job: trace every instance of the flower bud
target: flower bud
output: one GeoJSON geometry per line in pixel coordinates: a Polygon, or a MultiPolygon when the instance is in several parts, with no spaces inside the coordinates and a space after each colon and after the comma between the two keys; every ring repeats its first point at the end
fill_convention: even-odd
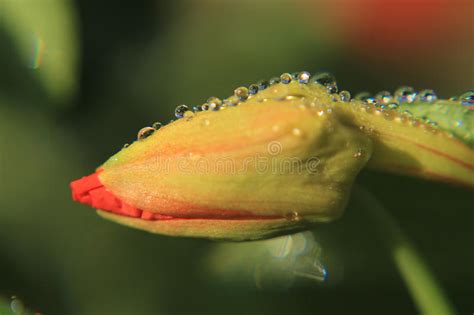
{"type": "Polygon", "coordinates": [[[320,222],[327,222],[339,217],[345,208],[354,179],[371,154],[371,140],[356,129],[351,127],[324,106],[312,106],[302,97],[287,97],[278,100],[260,101],[250,99],[238,106],[217,111],[199,112],[176,121],[162,128],[143,140],[137,141],[113,156],[92,175],[71,183],[74,199],[98,209],[101,216],[125,225],[159,234],[238,240],[260,239],[309,228],[320,222]]]}

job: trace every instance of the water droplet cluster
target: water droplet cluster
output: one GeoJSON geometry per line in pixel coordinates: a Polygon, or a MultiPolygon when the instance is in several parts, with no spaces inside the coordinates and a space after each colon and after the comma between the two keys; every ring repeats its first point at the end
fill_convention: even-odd
{"type": "MultiPolygon", "coordinates": [[[[194,112],[201,111],[207,111],[211,110],[215,111],[222,110],[230,106],[236,106],[254,96],[259,92],[265,90],[271,86],[277,84],[289,84],[294,81],[298,82],[301,84],[317,84],[325,87],[329,93],[336,93],[338,90],[335,78],[330,73],[319,73],[313,76],[308,71],[301,71],[303,72],[284,73],[278,77],[274,77],[269,80],[262,80],[254,84],[250,84],[248,87],[242,86],[235,89],[233,95],[223,100],[216,97],[211,97],[202,105],[193,107],[194,112]]],[[[175,116],[178,118],[183,118],[185,112],[190,109],[185,105],[179,105],[175,111],[175,116]]]]}
{"type": "MultiPolygon", "coordinates": [[[[428,117],[413,115],[410,111],[406,109],[406,105],[414,103],[419,104],[435,104],[438,100],[436,93],[428,88],[417,93],[412,87],[407,86],[403,86],[395,90],[393,95],[387,91],[381,91],[372,96],[370,93],[366,92],[357,93],[352,100],[350,92],[344,90],[338,93],[338,87],[335,77],[329,73],[324,72],[313,75],[306,71],[301,72],[283,73],[278,77],[274,77],[269,80],[263,80],[248,86],[242,86],[235,89],[233,95],[227,98],[223,99],[214,96],[209,98],[206,102],[201,105],[193,106],[191,110],[188,105],[180,105],[175,108],[175,117],[178,119],[184,119],[191,120],[196,112],[207,111],[218,111],[237,106],[241,103],[245,102],[256,95],[261,91],[265,90],[276,84],[288,85],[292,82],[296,82],[303,85],[316,85],[324,87],[328,93],[333,95],[332,102],[352,103],[356,101],[366,103],[361,109],[370,112],[370,108],[375,108],[375,112],[383,115],[386,119],[391,120],[398,117],[398,121],[410,121],[412,125],[426,124],[437,128],[437,122],[428,117]]],[[[449,100],[457,102],[464,106],[469,111],[474,110],[474,90],[470,90],[458,97],[453,97],[449,100]]],[[[156,123],[149,127],[142,128],[138,133],[137,140],[144,140],[150,136],[161,127],[161,123],[156,123]]],[[[463,125],[463,120],[459,119],[453,126],[458,127],[463,125]]],[[[292,96],[287,96],[282,99],[292,99],[292,96]]],[[[329,107],[325,112],[331,112],[329,107]]]]}

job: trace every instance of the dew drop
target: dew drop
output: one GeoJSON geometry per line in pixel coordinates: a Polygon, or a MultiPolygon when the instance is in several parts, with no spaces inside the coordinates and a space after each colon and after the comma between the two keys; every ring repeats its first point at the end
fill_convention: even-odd
{"type": "Polygon", "coordinates": [[[376,100],[375,97],[370,96],[370,98],[369,96],[366,100],[367,103],[372,104],[376,104],[376,100]]]}
{"type": "Polygon", "coordinates": [[[130,144],[126,143],[123,145],[123,149],[125,149],[129,147],[129,145],[130,144]]]}
{"type": "Polygon", "coordinates": [[[207,126],[211,125],[210,124],[210,121],[208,119],[204,119],[203,121],[202,119],[202,125],[207,126]]]}
{"type": "Polygon", "coordinates": [[[194,116],[195,115],[194,112],[189,110],[190,111],[186,111],[183,116],[184,119],[185,117],[188,121],[192,119],[194,116]]]}
{"type": "Polygon", "coordinates": [[[360,101],[367,102],[367,98],[368,100],[371,96],[372,95],[368,92],[361,92],[355,95],[355,99],[360,101]]]}
{"type": "Polygon", "coordinates": [[[339,93],[339,97],[340,96],[342,102],[350,102],[351,99],[351,95],[349,91],[345,90],[344,90],[339,93]]]}
{"type": "Polygon", "coordinates": [[[390,92],[386,91],[380,91],[375,95],[375,99],[378,103],[387,104],[392,101],[392,96],[390,92]]]}
{"type": "Polygon", "coordinates": [[[207,101],[206,103],[209,105],[209,109],[215,111],[216,111],[220,110],[222,106],[222,102],[219,98],[215,97],[210,97],[207,101]]]}
{"type": "Polygon", "coordinates": [[[474,90],[471,90],[467,91],[460,96],[460,100],[462,105],[473,106],[474,104],[474,90]]]}
{"type": "Polygon", "coordinates": [[[236,106],[238,105],[241,99],[235,95],[234,95],[227,98],[223,101],[223,106],[232,106],[230,107],[236,106]]]}
{"type": "Polygon", "coordinates": [[[289,73],[283,73],[280,77],[280,82],[284,84],[289,84],[292,80],[292,75],[289,73]]]}
{"type": "Polygon", "coordinates": [[[201,105],[201,110],[204,111],[208,111],[210,108],[209,104],[207,103],[205,103],[201,105]]]}
{"type": "Polygon", "coordinates": [[[299,83],[303,84],[307,84],[309,81],[310,77],[310,73],[306,71],[303,71],[298,74],[297,78],[299,82],[299,83]]]}
{"type": "Polygon", "coordinates": [[[264,90],[267,88],[268,88],[269,84],[268,81],[264,80],[260,80],[262,81],[257,82],[258,89],[259,91],[264,90]]]}
{"type": "Polygon", "coordinates": [[[188,111],[189,111],[189,107],[185,105],[180,105],[176,107],[175,111],[175,115],[177,118],[181,118],[183,117],[185,112],[188,111]]]}
{"type": "Polygon", "coordinates": [[[162,126],[163,125],[159,122],[156,122],[152,124],[152,128],[156,129],[154,130],[159,130],[162,126]]]}
{"type": "Polygon", "coordinates": [[[388,108],[394,110],[398,108],[399,107],[398,103],[392,102],[393,103],[389,103],[387,106],[388,108]]]}
{"type": "Polygon", "coordinates": [[[258,92],[259,88],[257,84],[251,84],[248,89],[249,95],[254,95],[258,92]]]}
{"type": "Polygon", "coordinates": [[[429,89],[425,89],[425,90],[420,91],[417,96],[416,99],[422,102],[426,102],[431,103],[436,101],[437,100],[437,96],[434,91],[429,89]]]}
{"type": "Polygon", "coordinates": [[[395,91],[394,95],[397,101],[402,102],[411,103],[415,100],[416,94],[416,93],[412,87],[404,86],[399,88],[395,91]]]}
{"type": "Polygon", "coordinates": [[[338,91],[337,83],[335,78],[332,74],[328,73],[319,73],[315,75],[310,79],[310,82],[313,82],[322,85],[326,87],[329,93],[337,93],[338,91]]]}
{"type": "Polygon", "coordinates": [[[248,88],[241,86],[243,87],[239,87],[234,90],[234,95],[239,99],[243,101],[247,99],[249,95],[249,91],[248,88]]]}
{"type": "Polygon", "coordinates": [[[280,83],[280,78],[278,77],[274,77],[269,80],[269,85],[273,85],[279,83],[280,83]]]}
{"type": "Polygon", "coordinates": [[[137,140],[143,140],[147,138],[153,134],[156,130],[152,127],[144,127],[138,132],[137,136],[137,140]]]}

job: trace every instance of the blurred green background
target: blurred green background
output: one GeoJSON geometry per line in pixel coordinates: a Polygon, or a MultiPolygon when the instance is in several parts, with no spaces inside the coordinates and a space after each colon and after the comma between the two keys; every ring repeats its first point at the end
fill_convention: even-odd
{"type": "MultiPolygon", "coordinates": [[[[328,282],[298,281],[285,288],[257,288],[251,274],[235,273],[237,267],[215,258],[215,252],[222,244],[203,240],[169,238],[126,228],[101,219],[89,208],[71,201],[68,182],[91,172],[125,143],[133,141],[139,129],[156,121],[169,122],[176,104],[198,105],[212,95],[223,97],[230,95],[234,88],[289,71],[331,71],[338,79],[339,87],[353,92],[388,90],[407,84],[419,89],[432,88],[444,99],[474,87],[474,41],[473,2],[465,0],[438,0],[216,1],[184,1],[0,0],[0,295],[8,306],[11,296],[17,296],[30,310],[50,314],[415,314],[415,306],[395,268],[382,247],[364,209],[352,200],[343,219],[312,231],[323,249],[330,276],[328,282]]],[[[440,184],[380,173],[363,172],[356,183],[367,186],[394,215],[424,255],[457,309],[465,315],[474,311],[473,196],[471,191],[440,184]]],[[[238,254],[239,247],[225,245],[230,257],[238,254]]]]}

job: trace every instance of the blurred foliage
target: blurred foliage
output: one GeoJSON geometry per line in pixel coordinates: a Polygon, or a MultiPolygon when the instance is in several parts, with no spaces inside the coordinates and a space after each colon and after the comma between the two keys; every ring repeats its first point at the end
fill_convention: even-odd
{"type": "MultiPolygon", "coordinates": [[[[2,30],[7,32],[11,41],[10,45],[16,48],[18,55],[24,67],[35,70],[32,74],[41,83],[41,88],[45,89],[51,99],[50,105],[60,104],[65,105],[70,104],[71,98],[76,92],[78,76],[77,74],[78,44],[76,25],[76,13],[70,0],[24,0],[20,1],[10,0],[1,0],[0,5],[0,19],[2,30]]],[[[20,84],[22,82],[14,82],[20,84]]]]}
{"type": "MultiPolygon", "coordinates": [[[[235,281],[224,273],[208,272],[222,269],[218,260],[212,260],[221,245],[203,240],[167,238],[129,229],[100,219],[94,212],[71,201],[68,182],[90,172],[125,143],[133,139],[138,129],[155,121],[168,122],[177,103],[199,104],[212,95],[229,96],[235,87],[284,72],[305,69],[311,72],[328,69],[339,78],[339,85],[352,91],[386,89],[407,83],[419,88],[431,87],[445,97],[460,93],[474,83],[472,68],[473,35],[468,28],[454,30],[436,38],[440,43],[462,31],[464,53],[451,58],[451,50],[427,48],[411,58],[407,69],[406,56],[392,52],[372,58],[375,47],[365,43],[356,49],[357,41],[341,32],[336,12],[343,12],[345,1],[236,1],[232,4],[218,1],[132,1],[114,2],[41,0],[31,1],[0,0],[0,226],[0,296],[17,295],[31,309],[47,314],[222,314],[248,314],[381,313],[389,314],[416,313],[410,297],[389,259],[381,249],[362,209],[352,202],[342,220],[318,227],[314,232],[323,249],[325,262],[338,281],[322,284],[311,282],[298,283],[284,290],[257,290],[254,281],[235,281]],[[32,57],[36,54],[31,45],[39,38],[43,41],[43,63],[31,68],[32,57]],[[426,66],[427,57],[443,62],[426,66]]],[[[459,310],[465,313],[473,310],[473,230],[472,193],[455,187],[373,172],[364,172],[357,181],[367,186],[393,213],[424,254],[459,310]]],[[[237,248],[226,244],[232,252],[237,248]]]]}

